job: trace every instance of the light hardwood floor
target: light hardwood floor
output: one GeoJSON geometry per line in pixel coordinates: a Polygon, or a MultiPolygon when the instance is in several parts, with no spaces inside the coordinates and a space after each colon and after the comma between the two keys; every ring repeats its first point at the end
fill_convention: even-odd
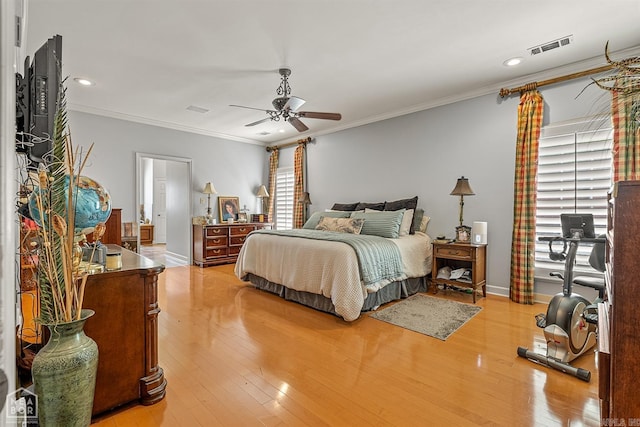
{"type": "MultiPolygon", "coordinates": [[[[159,279],[159,360],[168,382],[166,399],[152,406],[134,405],[94,420],[96,426],[461,426],[484,425],[513,426],[594,426],[599,424],[597,357],[592,350],[573,364],[592,371],[592,381],[588,383],[517,357],[516,348],[523,345],[543,352],[544,346],[542,331],[535,326],[534,314],[545,311],[547,305],[524,306],[495,295],[477,299],[482,311],[444,342],[364,316],[352,323],[257,290],[235,278],[232,265],[204,268],[189,266],[168,268],[159,279]]],[[[438,296],[466,302],[471,302],[471,295],[449,292],[438,296]]]]}

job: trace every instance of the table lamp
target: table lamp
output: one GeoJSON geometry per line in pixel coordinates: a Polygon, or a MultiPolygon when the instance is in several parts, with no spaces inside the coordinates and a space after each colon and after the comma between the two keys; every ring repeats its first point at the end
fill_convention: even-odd
{"type": "Polygon", "coordinates": [[[266,203],[265,199],[269,197],[269,193],[268,193],[266,188],[265,185],[261,185],[256,195],[257,197],[261,199],[261,206],[262,214],[265,214],[266,207],[266,203]]]}
{"type": "Polygon", "coordinates": [[[212,219],[213,217],[211,212],[210,199],[212,194],[217,194],[217,192],[211,182],[207,182],[203,190],[203,194],[207,194],[207,215],[206,213],[207,224],[212,224],[212,219]]]}
{"type": "Polygon", "coordinates": [[[462,242],[470,242],[470,236],[471,228],[467,226],[463,225],[463,217],[464,195],[468,196],[475,195],[469,184],[468,179],[463,176],[458,179],[455,187],[449,195],[453,195],[460,196],[459,215],[459,226],[456,227],[456,240],[462,242]]]}

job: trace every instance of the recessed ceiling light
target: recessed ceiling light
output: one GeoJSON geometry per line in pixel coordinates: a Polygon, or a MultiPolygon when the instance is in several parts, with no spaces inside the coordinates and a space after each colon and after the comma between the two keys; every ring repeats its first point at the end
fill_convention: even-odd
{"type": "Polygon", "coordinates": [[[92,81],[88,79],[84,78],[80,78],[76,77],[78,78],[74,78],[74,82],[75,81],[79,84],[85,86],[91,86],[96,84],[92,81]]]}
{"type": "Polygon", "coordinates": [[[523,61],[523,58],[519,57],[513,57],[515,58],[511,58],[503,62],[503,65],[508,66],[508,67],[515,66],[519,64],[523,61]]]}

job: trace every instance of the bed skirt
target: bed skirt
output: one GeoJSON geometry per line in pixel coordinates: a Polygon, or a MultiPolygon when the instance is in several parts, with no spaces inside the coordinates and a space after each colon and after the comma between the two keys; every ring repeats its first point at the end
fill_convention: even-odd
{"type": "MultiPolygon", "coordinates": [[[[279,284],[271,282],[259,276],[248,273],[245,279],[252,283],[256,288],[270,292],[290,301],[294,301],[321,311],[337,315],[332,300],[322,295],[287,288],[279,284]]],[[[409,278],[405,280],[390,283],[376,292],[368,294],[364,301],[362,312],[373,310],[388,302],[401,299],[406,298],[418,292],[426,292],[428,287],[428,278],[426,276],[417,278],[409,278]]]]}

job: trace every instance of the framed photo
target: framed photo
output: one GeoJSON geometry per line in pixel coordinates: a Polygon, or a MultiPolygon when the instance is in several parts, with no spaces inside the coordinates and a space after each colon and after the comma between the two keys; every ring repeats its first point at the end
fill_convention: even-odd
{"type": "Polygon", "coordinates": [[[239,205],[239,198],[230,196],[218,196],[219,210],[220,223],[233,222],[238,221],[239,205]]]}
{"type": "Polygon", "coordinates": [[[457,242],[466,243],[470,243],[471,232],[471,228],[467,226],[463,225],[461,226],[456,227],[456,240],[457,242]]]}
{"type": "Polygon", "coordinates": [[[247,212],[240,211],[239,213],[238,211],[238,216],[237,218],[238,222],[243,223],[249,222],[248,221],[248,216],[247,212]]]}

